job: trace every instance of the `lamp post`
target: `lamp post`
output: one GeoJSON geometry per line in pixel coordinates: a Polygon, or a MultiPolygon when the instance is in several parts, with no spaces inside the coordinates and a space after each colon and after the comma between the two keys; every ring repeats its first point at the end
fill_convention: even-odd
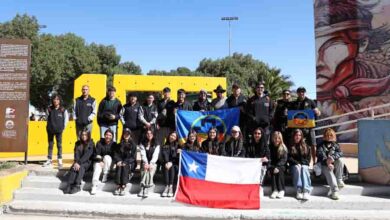
{"type": "Polygon", "coordinates": [[[224,21],[228,21],[229,29],[228,37],[229,41],[228,40],[229,52],[229,58],[231,55],[231,22],[240,19],[237,17],[222,17],[221,20],[224,21]]]}

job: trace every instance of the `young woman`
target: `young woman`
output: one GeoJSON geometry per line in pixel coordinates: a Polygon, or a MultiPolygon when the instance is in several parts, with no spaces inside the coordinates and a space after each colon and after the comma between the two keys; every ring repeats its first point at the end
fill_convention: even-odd
{"type": "Polygon", "coordinates": [[[341,158],[343,154],[338,143],[336,139],[336,134],[334,130],[330,128],[325,130],[323,137],[323,143],[317,147],[317,160],[321,165],[321,172],[326,178],[327,182],[330,187],[330,197],[335,200],[338,200],[339,198],[338,192],[340,188],[344,187],[344,183],[342,178],[343,176],[343,170],[344,164],[341,158]]]}
{"type": "Polygon", "coordinates": [[[311,160],[310,148],[305,142],[302,130],[298,129],[293,131],[292,138],[292,142],[291,140],[292,145],[289,150],[289,154],[288,159],[289,164],[293,178],[293,183],[297,191],[296,198],[299,200],[309,200],[311,189],[312,189],[310,176],[309,169],[310,160],[311,160]]]}
{"type": "Polygon", "coordinates": [[[93,157],[94,163],[93,167],[94,171],[93,170],[92,186],[91,193],[92,195],[96,194],[101,173],[103,172],[102,182],[105,183],[107,180],[109,172],[111,168],[112,160],[111,153],[112,155],[113,139],[114,133],[110,130],[112,129],[107,129],[104,133],[104,139],[102,139],[98,142],[97,142],[93,157]]]}
{"type": "Polygon", "coordinates": [[[216,128],[213,127],[209,129],[208,134],[208,138],[202,142],[202,151],[209,154],[214,155],[223,155],[223,148],[218,140],[217,133],[218,135],[218,132],[216,128]]]}
{"type": "Polygon", "coordinates": [[[284,143],[282,133],[278,131],[275,131],[272,136],[270,149],[271,157],[271,164],[269,170],[271,176],[272,184],[272,193],[270,197],[271,199],[278,198],[283,198],[285,193],[285,179],[284,174],[286,167],[288,152],[287,148],[284,143]]]}
{"type": "Polygon", "coordinates": [[[224,148],[225,154],[223,155],[230,157],[245,157],[245,151],[243,137],[240,128],[237,126],[233,126],[231,130],[231,136],[227,142],[225,143],[224,148]]]}
{"type": "Polygon", "coordinates": [[[264,131],[263,129],[259,127],[254,130],[250,141],[246,148],[246,157],[251,158],[260,158],[260,161],[262,166],[262,170],[260,178],[260,184],[262,184],[265,175],[269,164],[270,156],[270,152],[265,135],[264,131]]]}
{"type": "Polygon", "coordinates": [[[159,161],[161,164],[163,168],[164,177],[165,183],[165,188],[162,194],[160,195],[163,197],[173,197],[174,193],[173,188],[174,181],[177,175],[178,169],[179,160],[178,145],[178,137],[176,131],[172,131],[168,136],[165,143],[161,148],[160,150],[159,161]]]}
{"type": "Polygon", "coordinates": [[[197,152],[202,152],[201,146],[200,145],[197,139],[197,132],[194,130],[190,130],[192,131],[189,131],[186,142],[183,146],[183,150],[197,152]]]}
{"type": "Polygon", "coordinates": [[[117,144],[114,150],[113,156],[116,166],[116,176],[115,181],[117,185],[117,189],[114,191],[114,195],[119,195],[123,196],[126,194],[125,190],[126,186],[129,181],[129,174],[135,169],[136,163],[136,155],[137,147],[135,143],[131,137],[131,131],[129,128],[125,128],[122,135],[121,142],[117,144]]]}
{"type": "Polygon", "coordinates": [[[156,169],[156,162],[157,162],[160,150],[160,145],[158,145],[153,133],[152,129],[148,129],[147,131],[146,129],[145,137],[140,146],[141,156],[142,160],[141,167],[141,189],[139,193],[138,194],[139,197],[144,197],[144,198],[148,197],[148,191],[150,187],[154,186],[153,179],[156,169]]]}
{"type": "Polygon", "coordinates": [[[58,153],[57,151],[58,167],[61,170],[63,166],[62,159],[62,134],[68,122],[68,113],[66,109],[62,105],[61,100],[61,96],[57,95],[53,95],[51,102],[51,106],[47,110],[48,119],[47,117],[47,124],[46,128],[48,137],[48,152],[47,161],[43,165],[44,167],[52,165],[52,157],[54,141],[54,136],[56,139],[57,147],[58,153]]]}
{"type": "Polygon", "coordinates": [[[84,131],[80,132],[79,141],[76,142],[74,150],[74,161],[69,171],[69,175],[67,188],[64,191],[65,195],[70,193],[73,194],[78,192],[81,190],[80,186],[85,173],[89,168],[91,164],[91,158],[93,154],[94,146],[90,133],[86,130],[82,130],[84,131]]]}

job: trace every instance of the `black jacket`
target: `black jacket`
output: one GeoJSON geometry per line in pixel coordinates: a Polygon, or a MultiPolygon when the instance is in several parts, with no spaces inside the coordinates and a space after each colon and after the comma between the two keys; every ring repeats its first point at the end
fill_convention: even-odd
{"type": "Polygon", "coordinates": [[[270,148],[270,158],[271,156],[270,167],[272,168],[276,168],[280,169],[285,170],[287,161],[288,159],[288,154],[287,149],[285,150],[283,154],[279,156],[277,150],[277,149],[275,146],[271,145],[270,148]]]}
{"type": "Polygon", "coordinates": [[[139,108],[140,107],[139,103],[135,103],[134,106],[128,103],[123,106],[123,113],[122,111],[123,116],[124,128],[128,128],[132,131],[142,128],[140,127],[142,126],[138,118],[138,114],[139,108]]]}
{"type": "Polygon", "coordinates": [[[203,141],[201,147],[202,145],[202,151],[209,154],[214,155],[225,155],[224,148],[217,140],[212,141],[212,140],[207,139],[203,141]]]}
{"type": "Polygon", "coordinates": [[[319,163],[320,161],[322,165],[326,165],[326,162],[328,157],[332,157],[335,161],[343,156],[343,154],[338,143],[334,142],[323,141],[317,148],[316,155],[317,153],[317,159],[319,163]]]}
{"type": "Polygon", "coordinates": [[[202,102],[199,101],[199,100],[194,103],[193,108],[194,111],[202,111],[200,110],[206,111],[210,111],[211,109],[211,104],[207,99],[202,102]]]}
{"type": "Polygon", "coordinates": [[[67,119],[67,114],[66,109],[62,108],[64,107],[60,107],[57,109],[55,109],[54,106],[50,106],[48,109],[48,113],[47,124],[46,128],[48,132],[53,133],[62,133],[65,127],[65,122],[67,119]]]}
{"type": "Polygon", "coordinates": [[[306,146],[307,150],[307,153],[305,154],[300,150],[300,146],[293,146],[289,149],[288,156],[288,161],[290,166],[293,165],[299,165],[297,164],[304,165],[309,165],[311,160],[310,146],[306,146]]]}
{"type": "Polygon", "coordinates": [[[191,145],[192,144],[186,143],[184,144],[182,148],[183,150],[195,152],[202,152],[202,149],[200,145],[198,145],[200,144],[196,142],[196,145],[195,143],[191,145]]]}
{"type": "MultiPolygon", "coordinates": [[[[251,158],[261,158],[266,157],[269,161],[271,160],[270,155],[270,150],[263,136],[260,140],[260,142],[256,143],[253,138],[250,141],[246,147],[246,157],[251,158]]],[[[262,165],[264,166],[268,166],[269,162],[263,162],[262,165]]]]}
{"type": "Polygon", "coordinates": [[[81,166],[86,167],[86,168],[90,166],[92,161],[92,157],[94,152],[94,144],[92,140],[86,145],[87,146],[82,145],[80,141],[77,141],[75,145],[74,152],[74,162],[78,163],[81,166]]]}
{"type": "Polygon", "coordinates": [[[120,101],[116,98],[113,100],[109,100],[108,96],[100,102],[98,110],[98,117],[97,115],[98,120],[98,124],[101,126],[108,126],[117,125],[120,118],[120,114],[122,107],[122,105],[120,101]],[[109,116],[111,114],[115,115],[115,119],[110,119],[109,116]]]}
{"type": "Polygon", "coordinates": [[[278,131],[283,132],[286,130],[287,126],[287,116],[286,111],[288,111],[291,107],[291,102],[281,99],[277,101],[277,104],[274,115],[274,129],[278,131]]]}
{"type": "Polygon", "coordinates": [[[89,96],[88,97],[85,101],[83,97],[84,96],[81,96],[77,98],[75,102],[75,109],[74,107],[75,112],[74,113],[76,117],[76,124],[80,126],[85,126],[91,123],[93,122],[89,119],[89,117],[94,111],[94,110],[96,107],[95,99],[93,97],[89,96]]]}
{"type": "Polygon", "coordinates": [[[115,144],[115,146],[113,152],[113,161],[116,163],[121,161],[122,162],[129,166],[132,169],[130,170],[134,170],[136,166],[136,160],[137,148],[136,144],[132,141],[128,142],[122,141],[119,144],[115,144]]]}
{"type": "Polygon", "coordinates": [[[159,162],[164,165],[165,164],[169,162],[170,162],[175,165],[179,165],[179,162],[180,154],[177,153],[178,146],[177,144],[173,144],[169,145],[165,144],[167,145],[163,145],[160,149],[159,158],[159,162]]]}
{"type": "Polygon", "coordinates": [[[94,150],[93,160],[96,162],[100,162],[102,161],[104,156],[107,155],[113,156],[112,155],[112,150],[114,143],[112,140],[109,144],[105,144],[105,143],[104,139],[102,139],[96,143],[96,146],[94,150]]]}
{"type": "Polygon", "coordinates": [[[254,95],[248,100],[247,105],[246,111],[248,116],[252,119],[252,126],[256,127],[260,127],[264,128],[269,126],[271,122],[272,118],[273,110],[273,106],[272,102],[268,96],[258,97],[260,96],[254,95]]]}
{"type": "MultiPolygon", "coordinates": [[[[172,100],[165,100],[163,99],[159,101],[157,105],[158,112],[157,123],[160,127],[172,127],[168,118],[172,118],[172,114],[174,114],[173,110],[174,108],[175,102],[172,100]]],[[[174,116],[173,117],[174,119],[174,116]]]]}
{"type": "Polygon", "coordinates": [[[244,146],[243,141],[242,139],[236,140],[234,138],[230,138],[224,145],[224,156],[233,157],[245,157],[245,150],[244,146]]]}

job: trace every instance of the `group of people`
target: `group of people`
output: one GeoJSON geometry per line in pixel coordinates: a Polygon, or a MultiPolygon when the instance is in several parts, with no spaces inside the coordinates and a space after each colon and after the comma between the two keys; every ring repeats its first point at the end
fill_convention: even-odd
{"type": "MultiPolygon", "coordinates": [[[[162,90],[162,100],[155,101],[154,94],[148,94],[144,103],[140,104],[135,93],[128,94],[126,104],[122,105],[115,95],[116,91],[114,87],[108,87],[107,95],[97,106],[95,99],[89,95],[89,88],[86,84],[82,88],[82,95],[76,99],[73,111],[78,139],[75,148],[75,156],[65,193],[76,193],[80,190],[81,181],[86,170],[93,166],[92,194],[96,193],[100,177],[102,172],[102,182],[106,182],[111,168],[116,170],[115,181],[117,185],[114,195],[124,195],[129,176],[135,170],[137,146],[141,153],[141,189],[137,196],[147,197],[149,188],[154,185],[153,180],[157,167],[161,167],[165,180],[165,189],[161,196],[168,197],[173,196],[173,189],[178,171],[179,157],[181,150],[193,151],[232,157],[260,158],[262,169],[260,180],[261,184],[266,176],[270,176],[272,183],[272,191],[271,198],[283,198],[285,193],[284,175],[287,170],[292,174],[297,193],[296,198],[300,200],[309,200],[311,185],[309,169],[310,162],[318,163],[331,188],[329,195],[333,199],[338,199],[338,189],[344,186],[342,178],[343,163],[340,158],[342,154],[333,130],[329,129],[324,132],[323,143],[317,148],[314,130],[309,128],[295,129],[287,127],[287,111],[312,109],[317,117],[321,114],[314,101],[305,96],[306,89],[302,87],[297,88],[298,99],[292,101],[289,89],[282,92],[282,98],[275,103],[266,92],[264,83],[260,82],[254,88],[254,95],[248,99],[242,94],[239,85],[232,85],[232,94],[228,97],[224,96],[225,91],[220,85],[214,90],[216,98],[209,102],[206,90],[200,90],[198,100],[192,104],[186,100],[186,91],[182,89],[177,90],[177,102],[171,100],[171,90],[167,87],[162,90]],[[208,132],[208,138],[200,144],[196,131],[191,130],[184,144],[179,144],[175,126],[175,115],[177,110],[200,111],[208,111],[236,107],[240,107],[240,123],[232,128],[227,140],[220,141],[217,136],[221,131],[212,127],[208,132]],[[95,145],[91,139],[92,123],[96,115],[99,126],[101,138],[95,145]],[[117,142],[117,130],[119,120],[123,125],[123,132],[119,142],[117,142]]],[[[61,104],[61,97],[55,95],[49,108],[47,128],[49,144],[48,151],[48,159],[43,166],[52,165],[53,138],[57,138],[58,158],[58,167],[62,167],[61,141],[62,133],[68,121],[68,114],[61,104]]]]}

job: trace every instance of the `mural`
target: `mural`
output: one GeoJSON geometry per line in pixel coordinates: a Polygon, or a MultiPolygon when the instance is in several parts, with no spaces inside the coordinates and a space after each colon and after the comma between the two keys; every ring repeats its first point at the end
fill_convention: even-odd
{"type": "Polygon", "coordinates": [[[362,120],[358,122],[359,136],[359,173],[364,181],[373,183],[390,185],[390,120],[362,120]]]}
{"type": "MultiPolygon", "coordinates": [[[[375,1],[367,0],[315,0],[314,6],[315,10],[316,63],[317,101],[323,117],[338,115],[367,107],[390,103],[390,7],[390,0],[375,1]]],[[[369,116],[368,112],[340,118],[336,121],[325,122],[328,124],[356,119],[369,116]]],[[[337,138],[342,142],[357,142],[356,134],[346,133],[337,138]]],[[[337,127],[338,131],[350,129],[357,125],[349,125],[337,127]]],[[[390,112],[390,108],[379,110],[375,113],[390,112]]]]}

